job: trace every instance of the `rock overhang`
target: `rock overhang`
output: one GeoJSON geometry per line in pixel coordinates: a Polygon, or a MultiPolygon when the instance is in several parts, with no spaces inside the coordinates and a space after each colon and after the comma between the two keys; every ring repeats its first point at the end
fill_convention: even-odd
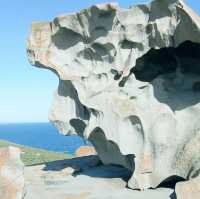
{"type": "Polygon", "coordinates": [[[146,188],[158,186],[164,179],[175,175],[186,178],[192,167],[194,171],[199,167],[190,160],[198,158],[197,151],[190,155],[185,151],[187,147],[191,150],[192,145],[199,133],[198,117],[199,113],[199,75],[198,71],[199,59],[198,60],[200,37],[200,19],[183,1],[173,0],[155,0],[148,4],[134,6],[129,9],[121,9],[115,4],[104,4],[85,9],[78,13],[57,17],[53,22],[33,23],[27,47],[31,64],[49,69],[56,73],[60,79],[58,91],[55,93],[54,100],[50,113],[50,120],[65,134],[69,134],[75,131],[80,135],[93,143],[100,157],[104,163],[113,163],[120,164],[134,171],[130,186],[134,188],[146,188]],[[167,161],[166,165],[162,166],[163,161],[167,161]],[[187,53],[188,48],[191,52],[187,53]]]}

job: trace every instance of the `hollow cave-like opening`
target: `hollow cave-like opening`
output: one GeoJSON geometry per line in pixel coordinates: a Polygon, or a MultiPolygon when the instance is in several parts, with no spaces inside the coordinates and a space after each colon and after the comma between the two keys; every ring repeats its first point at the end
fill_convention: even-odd
{"type": "Polygon", "coordinates": [[[158,76],[164,74],[176,72],[177,68],[180,68],[180,72],[184,74],[188,73],[191,74],[196,74],[200,75],[200,44],[191,42],[192,41],[186,41],[178,46],[177,48],[170,47],[168,48],[163,48],[158,50],[154,49],[152,49],[147,53],[143,56],[137,60],[136,65],[134,68],[132,68],[131,72],[135,74],[136,78],[141,81],[151,82],[154,79],[158,76]]]}
{"type": "MultiPolygon", "coordinates": [[[[200,102],[200,44],[189,41],[186,41],[178,46],[177,48],[171,48],[173,47],[158,49],[152,49],[143,56],[136,61],[136,66],[132,68],[130,74],[134,74],[137,80],[145,82],[148,82],[153,85],[154,89],[154,95],[160,102],[168,105],[174,111],[181,110],[194,105],[200,102]]],[[[121,86],[123,86],[127,83],[125,79],[120,82],[121,86]]]]}

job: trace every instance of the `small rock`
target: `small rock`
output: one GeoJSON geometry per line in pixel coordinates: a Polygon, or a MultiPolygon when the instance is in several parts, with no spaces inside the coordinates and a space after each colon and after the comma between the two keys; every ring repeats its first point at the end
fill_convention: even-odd
{"type": "MultiPolygon", "coordinates": [[[[49,114],[49,119],[63,135],[79,134],[84,140],[89,140],[95,147],[100,159],[103,164],[118,164],[133,172],[128,185],[134,189],[140,189],[155,188],[165,180],[173,176],[184,178],[192,173],[190,166],[192,161],[193,170],[200,174],[200,121],[200,75],[199,71],[200,55],[200,17],[181,0],[153,0],[148,4],[136,5],[124,10],[112,3],[94,5],[77,13],[61,15],[50,22],[37,22],[32,24],[27,44],[27,52],[30,63],[39,68],[46,68],[54,72],[59,77],[59,83],[49,114]]],[[[76,156],[87,156],[95,153],[94,147],[84,147],[77,149],[76,156]]]]}
{"type": "Polygon", "coordinates": [[[85,156],[96,155],[96,151],[94,147],[90,146],[83,146],[79,147],[76,151],[75,154],[76,157],[81,157],[85,156]]]}

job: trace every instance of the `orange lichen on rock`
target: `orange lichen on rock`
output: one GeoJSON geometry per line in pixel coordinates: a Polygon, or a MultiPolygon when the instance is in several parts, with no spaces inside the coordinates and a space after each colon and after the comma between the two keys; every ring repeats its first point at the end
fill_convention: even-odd
{"type": "Polygon", "coordinates": [[[92,155],[96,155],[96,151],[94,147],[90,146],[82,146],[78,148],[75,153],[76,157],[88,156],[92,155]]]}

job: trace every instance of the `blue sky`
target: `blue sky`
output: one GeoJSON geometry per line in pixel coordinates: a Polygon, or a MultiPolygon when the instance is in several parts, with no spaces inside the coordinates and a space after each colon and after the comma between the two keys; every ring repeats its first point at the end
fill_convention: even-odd
{"type": "MultiPolygon", "coordinates": [[[[93,4],[107,2],[112,2],[109,0],[35,0],[15,0],[11,1],[5,0],[0,0],[0,5],[1,9],[0,16],[0,70],[0,123],[40,122],[44,122],[48,121],[48,111],[52,100],[53,92],[56,88],[58,83],[56,76],[49,71],[35,68],[28,63],[26,55],[26,48],[25,44],[31,22],[34,21],[42,21],[51,20],[56,16],[60,14],[79,10],[88,7],[93,4]]],[[[141,0],[118,0],[119,4],[123,7],[127,7],[134,4],[149,1],[141,0]]],[[[186,0],[187,3],[200,14],[200,5],[199,0],[186,0]]]]}

